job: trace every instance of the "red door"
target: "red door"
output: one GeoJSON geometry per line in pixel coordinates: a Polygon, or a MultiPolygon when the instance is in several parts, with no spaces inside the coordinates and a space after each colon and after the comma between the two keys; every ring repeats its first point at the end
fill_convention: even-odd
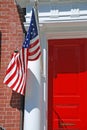
{"type": "Polygon", "coordinates": [[[64,39],[60,40],[49,40],[48,43],[48,130],[87,130],[87,39],[64,39]]]}

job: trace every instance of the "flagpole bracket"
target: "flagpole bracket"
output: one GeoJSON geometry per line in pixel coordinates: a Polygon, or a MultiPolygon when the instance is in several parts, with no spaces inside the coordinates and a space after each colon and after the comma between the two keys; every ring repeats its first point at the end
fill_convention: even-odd
{"type": "Polygon", "coordinates": [[[38,5],[38,1],[36,0],[34,2],[34,6],[36,9],[38,5]]]}
{"type": "Polygon", "coordinates": [[[42,81],[45,82],[46,82],[46,75],[42,74],[42,81]]]}
{"type": "Polygon", "coordinates": [[[16,53],[18,53],[20,51],[17,49],[13,51],[16,53]]]}

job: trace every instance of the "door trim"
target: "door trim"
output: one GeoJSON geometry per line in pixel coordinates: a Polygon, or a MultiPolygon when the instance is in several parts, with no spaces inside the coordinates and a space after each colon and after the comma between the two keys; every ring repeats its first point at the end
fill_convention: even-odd
{"type": "Polygon", "coordinates": [[[74,21],[72,22],[67,22],[55,23],[43,24],[40,28],[40,33],[41,31],[40,35],[41,39],[42,53],[43,58],[42,63],[42,64],[46,66],[46,68],[43,68],[42,77],[43,80],[42,81],[43,91],[42,89],[43,93],[43,99],[45,99],[45,104],[43,104],[43,108],[44,108],[42,111],[42,115],[44,115],[44,126],[42,126],[42,130],[47,130],[47,125],[48,119],[47,121],[48,105],[48,40],[51,39],[66,39],[81,38],[87,38],[87,21],[74,22],[74,21]]]}

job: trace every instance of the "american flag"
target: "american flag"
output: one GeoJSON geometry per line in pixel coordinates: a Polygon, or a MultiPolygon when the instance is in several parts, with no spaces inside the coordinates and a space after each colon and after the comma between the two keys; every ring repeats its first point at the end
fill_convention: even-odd
{"type": "Polygon", "coordinates": [[[39,35],[38,32],[39,34],[38,29],[38,23],[37,25],[38,21],[37,17],[36,12],[34,7],[32,10],[32,15],[29,29],[27,33],[26,38],[23,44],[23,48],[28,48],[28,60],[32,61],[38,59],[41,54],[40,43],[39,35]]]}
{"type": "Polygon", "coordinates": [[[4,84],[5,84],[10,88],[18,93],[22,94],[23,96],[25,92],[26,79],[26,75],[27,61],[27,53],[26,55],[27,51],[23,49],[21,49],[20,52],[15,52],[17,53],[14,52],[12,56],[11,60],[8,66],[6,71],[6,75],[4,79],[4,84]]]}
{"type": "Polygon", "coordinates": [[[15,53],[15,51],[13,54],[10,62],[8,66],[6,71],[6,75],[4,79],[4,84],[5,84],[13,90],[23,95],[25,94],[26,81],[27,69],[27,65],[29,60],[32,61],[37,60],[40,56],[41,55],[40,42],[38,30],[37,17],[35,8],[33,8],[32,11],[32,13],[30,25],[24,42],[22,48],[19,52],[15,53]]]}

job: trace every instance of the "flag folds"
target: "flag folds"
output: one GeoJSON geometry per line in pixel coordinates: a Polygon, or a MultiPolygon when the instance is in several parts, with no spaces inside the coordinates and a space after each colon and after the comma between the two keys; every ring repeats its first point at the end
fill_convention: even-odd
{"type": "Polygon", "coordinates": [[[6,75],[4,79],[4,84],[5,84],[13,90],[23,95],[25,94],[26,81],[27,71],[27,65],[29,60],[32,61],[37,60],[41,54],[40,42],[38,28],[38,21],[35,8],[33,8],[32,11],[32,13],[30,25],[26,35],[25,39],[23,43],[22,48],[19,52],[15,53],[15,51],[13,54],[10,62],[8,66],[6,71],[6,75]]]}
{"type": "Polygon", "coordinates": [[[28,55],[25,54],[23,49],[21,49],[21,51],[17,53],[14,52],[12,56],[11,60],[6,71],[6,75],[4,79],[4,83],[9,87],[11,88],[18,93],[22,94],[23,96],[25,92],[26,79],[25,81],[26,77],[26,69],[27,65],[26,67],[27,63],[27,57],[26,56],[28,55]]]}
{"type": "Polygon", "coordinates": [[[32,10],[32,15],[31,19],[30,26],[27,33],[26,38],[23,44],[23,48],[28,48],[28,60],[30,60],[30,61],[38,59],[41,53],[40,44],[39,34],[38,27],[38,20],[35,9],[34,7],[32,10]]]}

